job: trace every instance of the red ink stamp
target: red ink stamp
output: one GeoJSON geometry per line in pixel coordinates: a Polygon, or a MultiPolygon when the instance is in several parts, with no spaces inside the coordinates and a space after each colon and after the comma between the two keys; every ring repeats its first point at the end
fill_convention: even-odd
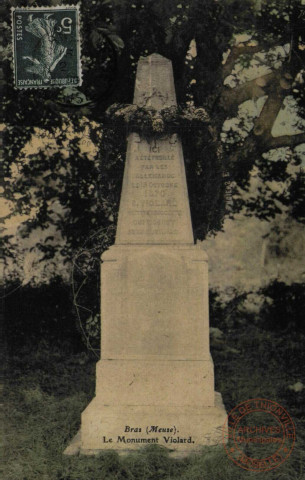
{"type": "Polygon", "coordinates": [[[224,447],[229,458],[237,465],[246,470],[258,472],[265,472],[278,467],[289,457],[294,447],[295,441],[295,426],[292,419],[286,410],[276,402],[270,400],[257,398],[245,401],[233,408],[228,415],[227,420],[223,428],[223,441],[224,447]]]}

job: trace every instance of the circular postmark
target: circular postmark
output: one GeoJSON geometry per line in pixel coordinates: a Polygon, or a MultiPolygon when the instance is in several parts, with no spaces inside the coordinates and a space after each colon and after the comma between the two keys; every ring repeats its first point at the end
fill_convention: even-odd
{"type": "Polygon", "coordinates": [[[244,401],[231,410],[223,427],[223,443],[228,457],[237,465],[243,469],[258,472],[263,472],[271,470],[281,465],[290,455],[294,447],[295,439],[295,426],[288,412],[281,406],[277,403],[271,400],[257,398],[244,401]]]}

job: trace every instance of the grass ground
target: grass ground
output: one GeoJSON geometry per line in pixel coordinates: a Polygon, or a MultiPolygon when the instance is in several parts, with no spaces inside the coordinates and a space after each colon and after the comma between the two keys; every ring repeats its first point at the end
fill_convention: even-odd
{"type": "Polygon", "coordinates": [[[284,406],[293,418],[296,426],[296,445],[289,459],[277,469],[262,473],[248,472],[233,464],[228,458],[222,446],[202,448],[202,453],[178,460],[169,458],[166,451],[154,445],[137,453],[120,458],[115,452],[104,453],[97,457],[78,456],[65,458],[61,453],[79,428],[80,414],[94,394],[95,382],[95,363],[86,353],[72,354],[68,348],[51,346],[44,343],[26,348],[11,356],[7,369],[4,412],[4,462],[0,479],[7,480],[177,480],[233,480],[257,478],[261,480],[305,480],[305,390],[296,393],[288,387],[299,381],[305,383],[305,375],[301,366],[305,364],[305,335],[288,332],[275,334],[256,327],[239,326],[225,332],[224,339],[212,343],[212,353],[215,365],[216,390],[222,392],[227,411],[246,399],[258,397],[273,400],[284,406]]]}

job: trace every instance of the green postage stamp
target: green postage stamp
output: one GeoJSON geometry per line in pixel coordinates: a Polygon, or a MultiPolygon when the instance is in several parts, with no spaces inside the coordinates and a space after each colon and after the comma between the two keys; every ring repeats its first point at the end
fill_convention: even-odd
{"type": "Polygon", "coordinates": [[[14,83],[16,88],[46,88],[57,87],[78,86],[82,83],[80,52],[80,33],[79,6],[64,6],[54,7],[20,8],[12,8],[12,25],[14,60],[14,83]]]}

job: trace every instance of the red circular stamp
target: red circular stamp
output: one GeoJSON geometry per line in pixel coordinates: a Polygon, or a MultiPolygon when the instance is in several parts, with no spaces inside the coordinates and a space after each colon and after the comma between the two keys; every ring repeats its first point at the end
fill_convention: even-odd
{"type": "Polygon", "coordinates": [[[263,472],[271,470],[281,465],[290,455],[294,447],[295,439],[295,426],[290,416],[286,410],[276,402],[270,400],[257,398],[259,399],[251,399],[241,403],[231,410],[223,427],[223,443],[228,456],[235,464],[244,469],[257,472],[263,472]]]}

